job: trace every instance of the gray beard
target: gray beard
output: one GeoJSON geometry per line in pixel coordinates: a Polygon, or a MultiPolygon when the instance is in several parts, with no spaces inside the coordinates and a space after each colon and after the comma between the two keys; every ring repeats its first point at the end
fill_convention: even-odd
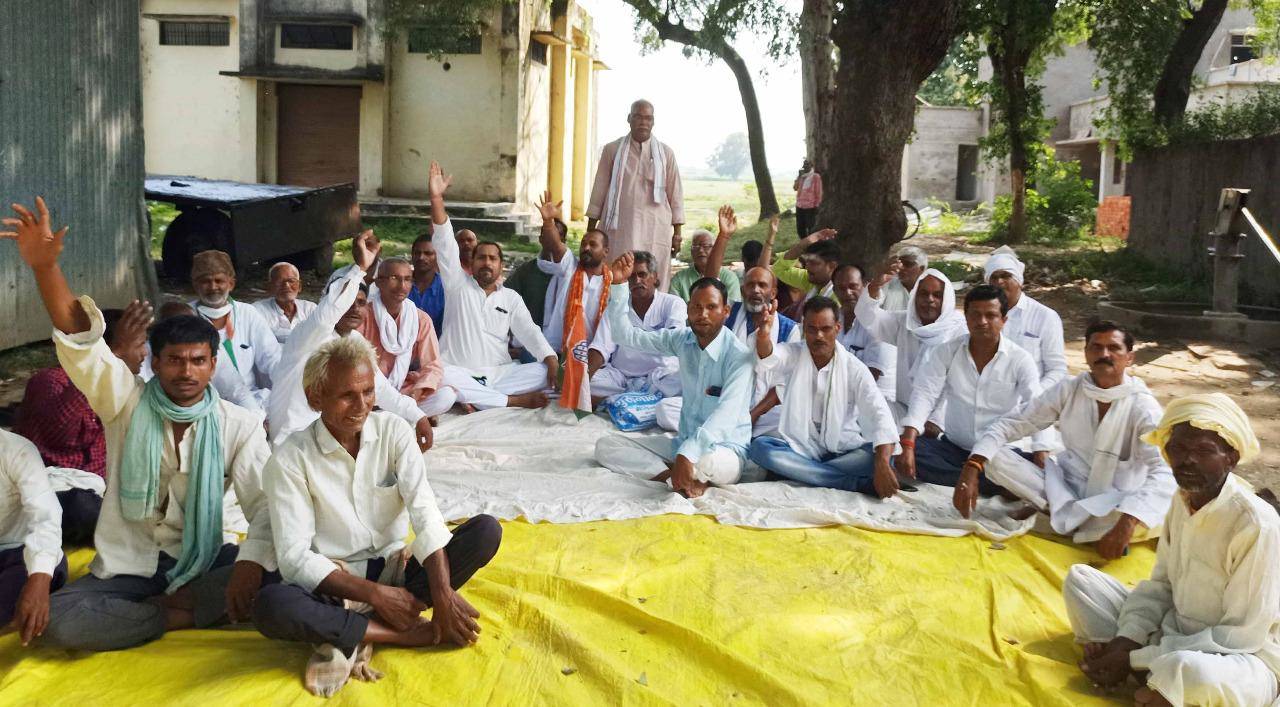
{"type": "Polygon", "coordinates": [[[229,294],[223,296],[217,300],[200,298],[199,301],[201,305],[212,308],[220,308],[226,305],[229,299],[229,294]]]}
{"type": "Polygon", "coordinates": [[[747,312],[753,314],[757,314],[763,311],[766,307],[765,303],[757,304],[744,300],[743,305],[747,312]]]}

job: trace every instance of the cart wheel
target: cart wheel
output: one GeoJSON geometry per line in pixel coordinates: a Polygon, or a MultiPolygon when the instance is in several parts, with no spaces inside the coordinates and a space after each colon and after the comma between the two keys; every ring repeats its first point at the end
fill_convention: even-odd
{"type": "Polygon", "coordinates": [[[162,246],[162,262],[166,278],[186,281],[190,275],[192,257],[197,253],[207,250],[216,249],[229,253],[234,263],[235,257],[232,235],[232,226],[230,218],[216,209],[202,207],[182,212],[167,228],[162,246]]]}
{"type": "Polygon", "coordinates": [[[305,265],[314,271],[319,278],[328,278],[333,272],[334,245],[331,241],[315,248],[308,252],[305,259],[305,265]]]}

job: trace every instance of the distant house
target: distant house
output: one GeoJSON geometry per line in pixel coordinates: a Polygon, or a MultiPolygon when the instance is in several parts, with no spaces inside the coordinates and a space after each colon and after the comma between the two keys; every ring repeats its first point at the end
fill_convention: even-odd
{"type": "MultiPolygon", "coordinates": [[[[1009,191],[1007,175],[977,159],[977,142],[988,133],[988,109],[936,107],[922,104],[917,110],[914,135],[904,154],[903,195],[914,200],[939,199],[959,206],[980,202],[1009,191]]],[[[1096,123],[1109,101],[1104,86],[1094,86],[1098,70],[1094,55],[1085,42],[1066,48],[1062,55],[1050,58],[1041,80],[1046,115],[1056,121],[1048,139],[1058,159],[1079,161],[1082,175],[1094,183],[1100,204],[1108,197],[1124,195],[1126,171],[1113,146],[1106,144],[1096,123]]],[[[1255,20],[1248,9],[1228,9],[1208,43],[1195,70],[1194,88],[1188,104],[1189,112],[1209,103],[1230,103],[1255,93],[1264,87],[1280,86],[1280,65],[1267,63],[1249,46],[1255,20]]],[[[990,71],[985,58],[979,71],[990,71]]]]}
{"type": "Polygon", "coordinates": [[[385,3],[379,0],[142,0],[141,41],[147,172],[313,186],[351,181],[364,202],[392,197],[425,198],[429,159],[437,159],[455,176],[450,198],[464,201],[508,203],[527,210],[547,187],[577,213],[584,209],[594,160],[596,72],[601,69],[590,15],[573,0],[551,4],[537,0],[506,3],[479,26],[415,26],[390,36],[386,30],[385,3]]]}

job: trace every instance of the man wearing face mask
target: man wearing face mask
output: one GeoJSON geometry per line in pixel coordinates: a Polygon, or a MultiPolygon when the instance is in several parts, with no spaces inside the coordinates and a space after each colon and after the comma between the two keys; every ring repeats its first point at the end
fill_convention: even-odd
{"type": "Polygon", "coordinates": [[[1159,448],[1179,488],[1165,519],[1151,577],[1131,590],[1119,581],[1088,565],[1078,564],[1070,568],[1062,588],[1067,612],[1076,640],[1085,646],[1080,669],[1096,686],[1118,686],[1134,674],[1146,684],[1134,695],[1136,705],[1183,705],[1260,707],[1273,704],[1280,694],[1276,684],[1280,671],[1280,516],[1232,471],[1260,454],[1260,445],[1244,412],[1224,393],[1188,395],[1170,402],[1156,428],[1143,436],[1145,441],[1159,448]]]}
{"type": "Polygon", "coordinates": [[[234,300],[231,295],[236,285],[236,275],[230,257],[222,251],[210,250],[195,254],[192,265],[191,282],[198,298],[190,303],[200,317],[211,323],[219,333],[220,341],[217,363],[219,368],[230,367],[243,381],[260,407],[265,410],[270,393],[271,375],[280,354],[279,344],[270,325],[253,305],[234,300]]]}
{"type": "Polygon", "coordinates": [[[990,425],[976,446],[965,469],[974,483],[979,473],[1021,497],[1039,511],[1048,513],[1052,529],[1078,543],[1096,542],[1099,554],[1110,561],[1121,556],[1130,543],[1157,534],[1176,487],[1171,472],[1155,447],[1141,439],[1158,424],[1162,408],[1142,381],[1126,373],[1133,361],[1133,336],[1112,321],[1092,323],[1086,332],[1085,356],[1091,370],[1050,387],[1023,409],[990,425]],[[999,450],[1023,437],[1056,426],[1061,430],[1065,450],[1049,457],[1042,470],[1018,456],[999,450]]]}

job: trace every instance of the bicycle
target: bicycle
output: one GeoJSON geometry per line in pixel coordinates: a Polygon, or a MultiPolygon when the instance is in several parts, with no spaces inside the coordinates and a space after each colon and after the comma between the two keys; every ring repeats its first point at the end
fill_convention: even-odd
{"type": "Polygon", "coordinates": [[[910,239],[919,233],[922,221],[920,211],[908,200],[902,200],[902,204],[906,221],[906,232],[902,240],[910,239]]]}

